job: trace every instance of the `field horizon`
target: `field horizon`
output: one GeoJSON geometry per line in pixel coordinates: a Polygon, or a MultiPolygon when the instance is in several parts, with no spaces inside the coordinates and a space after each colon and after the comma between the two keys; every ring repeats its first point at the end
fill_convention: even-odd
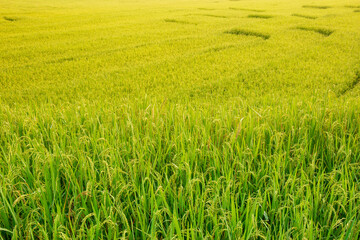
{"type": "Polygon", "coordinates": [[[360,0],[252,0],[173,0],[128,1],[118,0],[64,0],[56,1],[0,0],[0,239],[273,239],[360,239],[360,0]]]}

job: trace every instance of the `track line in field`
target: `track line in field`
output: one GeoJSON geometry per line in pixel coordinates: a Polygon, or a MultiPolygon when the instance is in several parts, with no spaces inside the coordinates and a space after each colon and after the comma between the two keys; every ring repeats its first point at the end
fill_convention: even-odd
{"type": "Polygon", "coordinates": [[[308,31],[318,33],[326,37],[330,36],[334,31],[334,30],[324,28],[316,27],[306,27],[298,26],[300,27],[296,27],[296,29],[304,31],[308,31]]]}
{"type": "Polygon", "coordinates": [[[265,40],[269,39],[270,37],[270,35],[268,34],[256,31],[249,30],[243,29],[231,29],[233,30],[226,31],[223,33],[237,35],[250,36],[255,37],[259,37],[265,40]]]}
{"type": "Polygon", "coordinates": [[[305,19],[309,19],[313,20],[318,18],[319,17],[310,15],[302,14],[297,14],[295,13],[290,16],[305,18],[305,19]]]}
{"type": "Polygon", "coordinates": [[[265,12],[265,10],[261,9],[251,9],[243,8],[229,7],[230,10],[244,11],[257,12],[265,12]]]}
{"type": "Polygon", "coordinates": [[[274,17],[275,16],[271,15],[257,14],[251,14],[246,17],[250,18],[254,18],[265,19],[269,19],[274,17]]]}
{"type": "Polygon", "coordinates": [[[301,7],[306,8],[319,9],[323,10],[327,9],[332,8],[331,6],[323,5],[304,5],[301,7]]]}
{"type": "Polygon", "coordinates": [[[353,80],[354,81],[352,81],[343,89],[338,93],[338,97],[340,97],[346,94],[351,91],[357,86],[360,84],[360,70],[357,70],[357,71],[353,80]]]}

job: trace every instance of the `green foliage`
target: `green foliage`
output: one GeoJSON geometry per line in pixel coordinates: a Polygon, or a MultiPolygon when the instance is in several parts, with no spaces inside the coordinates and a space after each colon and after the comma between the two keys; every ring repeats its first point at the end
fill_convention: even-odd
{"type": "Polygon", "coordinates": [[[0,0],[1,19],[0,72],[0,239],[360,239],[360,88],[359,79],[360,61],[360,15],[345,6],[344,1],[320,2],[329,9],[303,8],[304,2],[281,0],[275,5],[269,0],[208,2],[188,1],[122,1],[76,0],[46,1],[0,0]],[[264,12],[275,17],[264,20],[248,18],[249,12],[264,12]],[[300,25],[300,30],[313,31],[327,36],[336,28],[336,33],[328,37],[297,30],[300,25]]]}

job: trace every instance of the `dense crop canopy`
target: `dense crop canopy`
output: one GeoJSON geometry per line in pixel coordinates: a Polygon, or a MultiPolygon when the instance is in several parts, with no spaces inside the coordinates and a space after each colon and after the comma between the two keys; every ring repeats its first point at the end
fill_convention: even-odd
{"type": "Polygon", "coordinates": [[[72,0],[50,1],[0,0],[0,239],[309,239],[360,239],[360,2],[355,0],[290,1],[250,0],[238,1],[152,0],[128,1],[72,0]]]}

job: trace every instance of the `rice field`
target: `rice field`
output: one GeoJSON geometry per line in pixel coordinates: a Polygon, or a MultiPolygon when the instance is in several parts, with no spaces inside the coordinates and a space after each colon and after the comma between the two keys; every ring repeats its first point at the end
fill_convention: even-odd
{"type": "Polygon", "coordinates": [[[200,0],[137,0],[57,0],[0,0],[0,239],[276,239],[360,239],[360,2],[356,0],[200,0]]]}

